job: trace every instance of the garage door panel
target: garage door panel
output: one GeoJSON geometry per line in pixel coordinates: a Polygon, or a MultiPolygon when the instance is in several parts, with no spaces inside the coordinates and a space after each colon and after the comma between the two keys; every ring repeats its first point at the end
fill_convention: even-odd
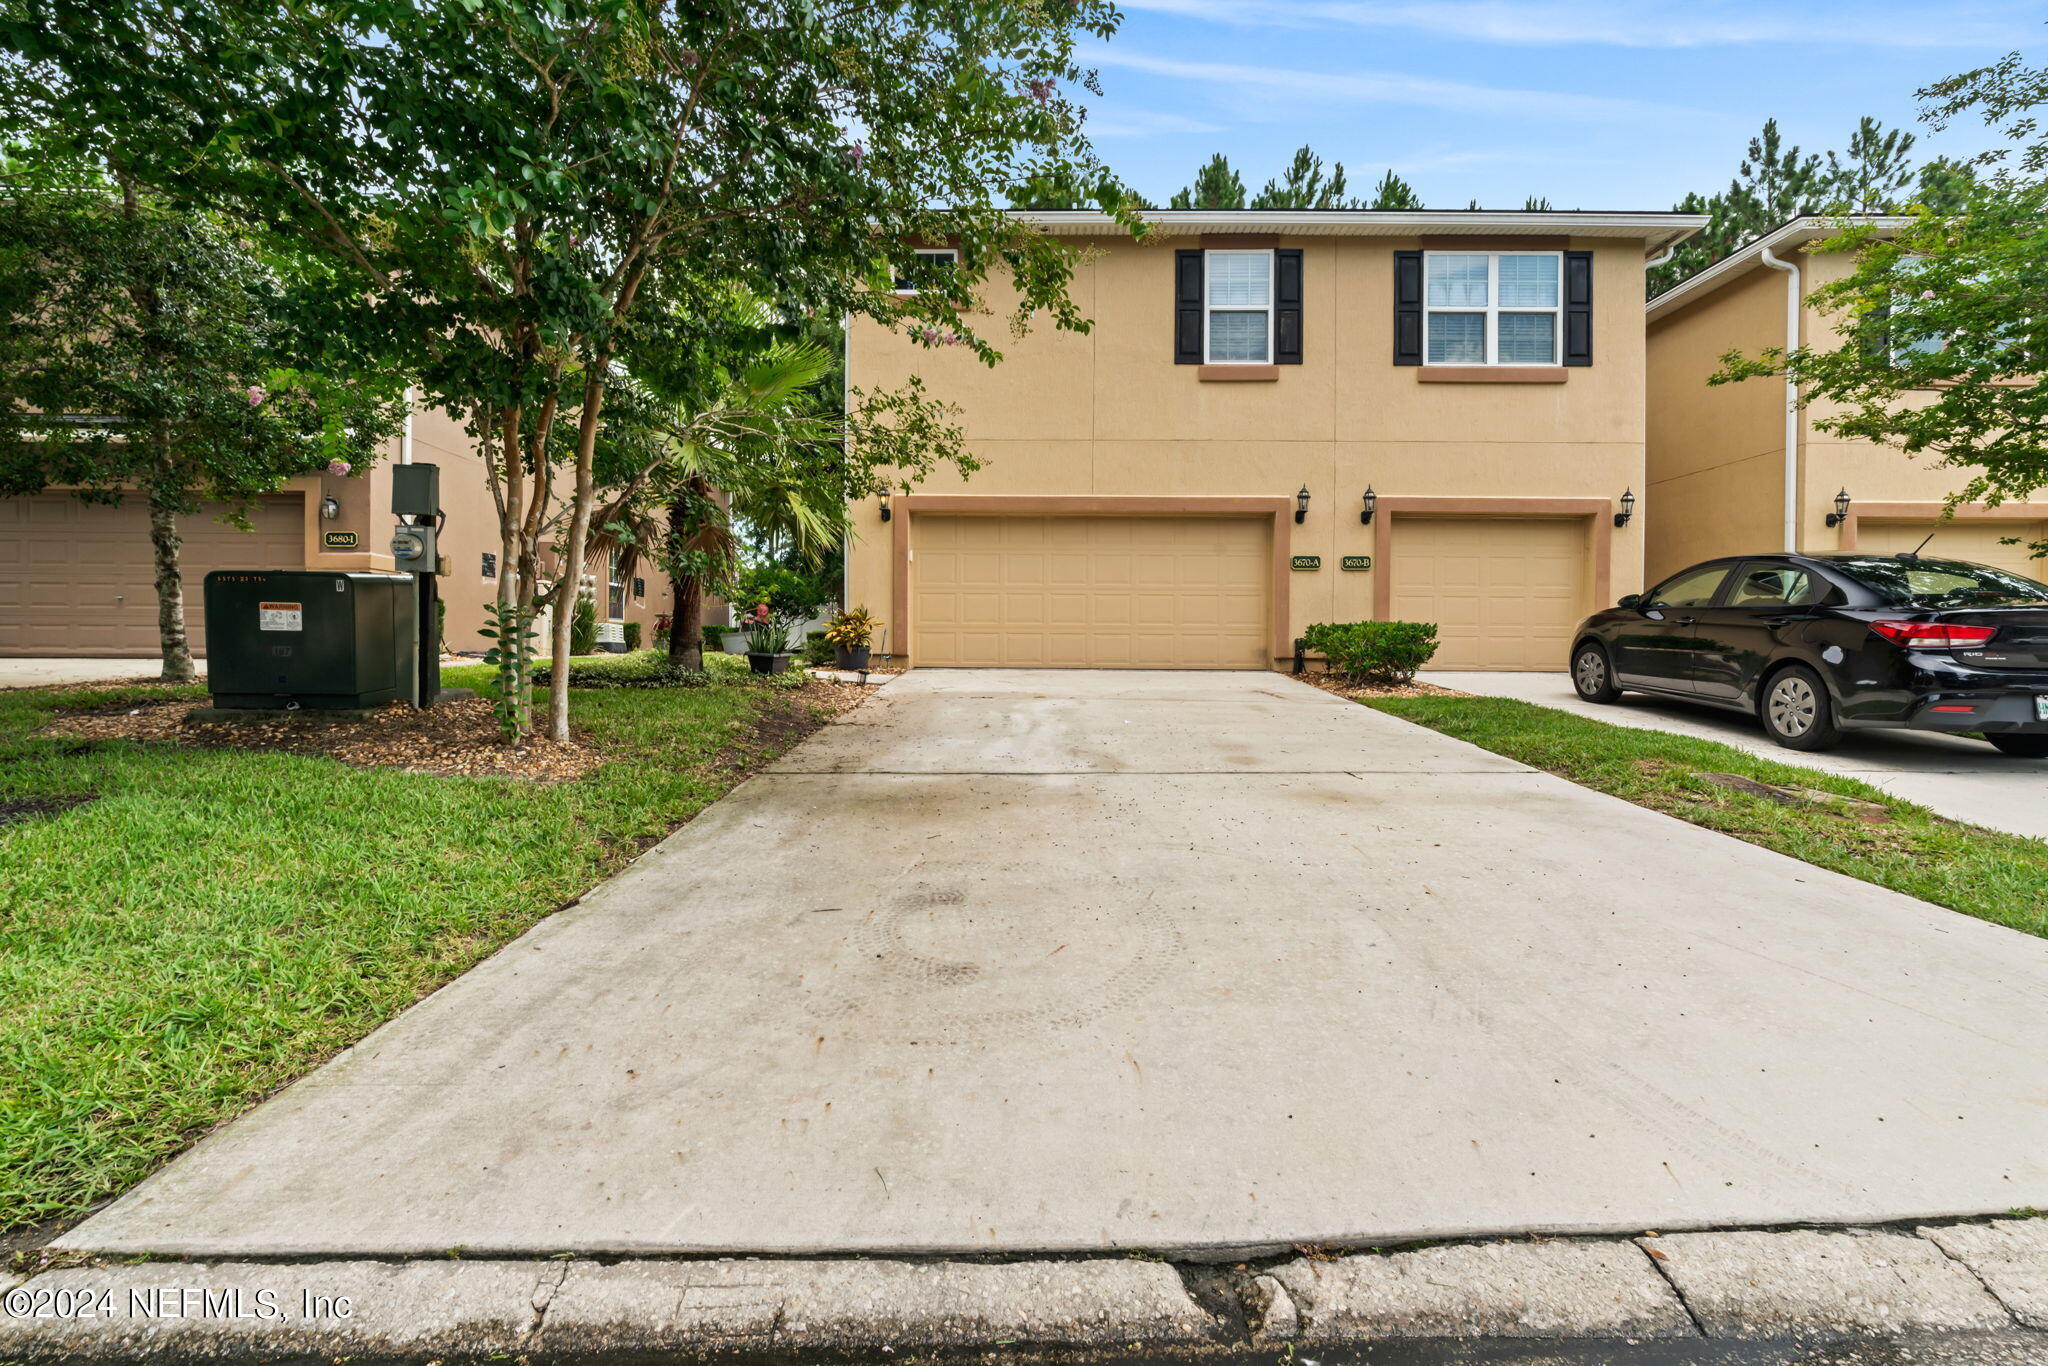
{"type": "MultiPolygon", "coordinates": [[[[0,501],[0,656],[150,656],[158,652],[157,614],[146,505],[132,497],[118,505],[86,504],[69,495],[49,494],[0,501]]],[[[204,651],[203,580],[212,569],[288,569],[304,565],[303,502],[295,494],[267,498],[251,512],[254,531],[243,531],[204,513],[179,519],[187,628],[195,653],[204,651]]]]}
{"type": "Polygon", "coordinates": [[[1965,521],[1940,524],[1930,521],[1906,523],[1858,523],[1857,551],[1887,555],[1913,551],[1932,534],[1922,554],[1991,565],[2039,580],[2048,580],[2048,562],[2031,558],[2027,543],[2041,540],[2048,531],[2048,524],[2034,521],[1965,521]],[[2000,542],[2007,537],[2017,538],[2021,544],[2005,545],[2000,542]]]}
{"type": "Polygon", "coordinates": [[[913,519],[913,661],[935,666],[1261,668],[1269,664],[1267,577],[1271,560],[1269,521],[1252,518],[1030,516],[978,517],[925,514],[913,519]],[[942,544],[956,548],[950,556],[931,549],[942,544]]]}
{"type": "Polygon", "coordinates": [[[1587,524],[1581,519],[1429,518],[1402,517],[1393,523],[1390,563],[1393,614],[1396,619],[1436,623],[1440,642],[1433,667],[1513,670],[1562,668],[1573,628],[1588,606],[1587,524]]]}

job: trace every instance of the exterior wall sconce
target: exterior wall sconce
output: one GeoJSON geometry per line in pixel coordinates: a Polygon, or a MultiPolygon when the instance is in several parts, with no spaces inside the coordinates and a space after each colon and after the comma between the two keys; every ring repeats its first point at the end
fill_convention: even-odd
{"type": "Polygon", "coordinates": [[[1632,519],[1637,501],[1637,496],[1633,494],[1632,489],[1627,489],[1619,501],[1621,510],[1614,515],[1614,527],[1619,528],[1625,527],[1632,519]]]}
{"type": "Polygon", "coordinates": [[[1296,524],[1301,524],[1305,522],[1311,495],[1305,484],[1296,495],[1296,506],[1294,518],[1296,524]]]}
{"type": "Polygon", "coordinates": [[[1363,509],[1361,513],[1361,525],[1371,525],[1376,515],[1377,495],[1370,485],[1363,495],[1363,509]]]}
{"type": "Polygon", "coordinates": [[[337,498],[331,494],[323,495],[320,506],[320,515],[325,520],[337,520],[341,513],[341,506],[337,498]]]}
{"type": "Polygon", "coordinates": [[[1837,527],[1846,521],[1852,500],[1845,487],[1839,491],[1834,500],[1835,511],[1826,516],[1826,525],[1830,528],[1837,527]]]}
{"type": "Polygon", "coordinates": [[[892,494],[885,488],[880,495],[880,520],[885,523],[892,521],[892,512],[890,500],[892,494]]]}

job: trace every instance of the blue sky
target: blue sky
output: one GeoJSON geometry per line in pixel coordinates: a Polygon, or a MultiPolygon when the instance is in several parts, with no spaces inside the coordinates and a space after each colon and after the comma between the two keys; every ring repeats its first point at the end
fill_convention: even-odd
{"type": "Polygon", "coordinates": [[[1354,193],[1367,190],[1390,165],[1416,186],[1430,207],[1520,207],[1527,194],[1546,195],[1558,209],[1664,209],[1688,190],[1723,187],[1764,117],[1776,115],[1788,138],[1809,150],[1839,148],[1865,112],[1920,135],[1916,156],[1974,154],[1989,142],[1978,124],[1934,136],[1918,123],[1914,89],[2020,48],[2038,63],[2048,48],[2048,6],[1988,0],[1788,4],[1590,0],[1118,0],[1125,19],[1117,37],[1082,54],[1099,71],[1106,97],[1089,101],[1091,134],[1103,158],[1141,192],[1162,204],[1213,151],[1224,151],[1252,190],[1279,171],[1302,142],[1347,167],[1354,193]]]}

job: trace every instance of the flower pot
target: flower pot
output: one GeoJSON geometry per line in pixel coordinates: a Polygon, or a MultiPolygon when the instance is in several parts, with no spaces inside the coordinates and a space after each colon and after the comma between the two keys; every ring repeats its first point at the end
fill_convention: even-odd
{"type": "Polygon", "coordinates": [[[766,654],[749,652],[747,656],[752,672],[763,675],[778,674],[788,670],[792,656],[787,653],[766,654]]]}
{"type": "Polygon", "coordinates": [[[835,666],[844,670],[866,670],[869,666],[871,647],[867,645],[853,647],[835,646],[835,666]]]}
{"type": "Polygon", "coordinates": [[[745,632],[739,631],[729,631],[724,633],[723,640],[724,653],[737,654],[746,653],[747,638],[745,632]]]}

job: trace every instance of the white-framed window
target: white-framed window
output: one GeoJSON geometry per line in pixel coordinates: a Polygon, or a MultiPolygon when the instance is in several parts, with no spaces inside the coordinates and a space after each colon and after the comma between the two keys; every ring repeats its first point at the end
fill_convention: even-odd
{"type": "Polygon", "coordinates": [[[1559,365],[1563,257],[1561,252],[1477,252],[1429,251],[1424,254],[1425,364],[1433,366],[1504,365],[1559,365]]]}
{"type": "Polygon", "coordinates": [[[608,559],[608,584],[607,619],[612,620],[622,620],[625,615],[625,602],[624,585],[620,577],[620,559],[615,551],[608,559]]]}
{"type": "MultiPolygon", "coordinates": [[[[943,269],[957,267],[959,260],[959,251],[953,248],[919,248],[915,253],[919,270],[943,269]]],[[[915,280],[905,276],[896,278],[893,283],[893,291],[900,294],[914,294],[918,292],[915,280]]]]}
{"type": "Polygon", "coordinates": [[[1211,249],[1204,254],[1204,360],[1211,364],[1273,364],[1274,251],[1268,250],[1211,249]]]}

